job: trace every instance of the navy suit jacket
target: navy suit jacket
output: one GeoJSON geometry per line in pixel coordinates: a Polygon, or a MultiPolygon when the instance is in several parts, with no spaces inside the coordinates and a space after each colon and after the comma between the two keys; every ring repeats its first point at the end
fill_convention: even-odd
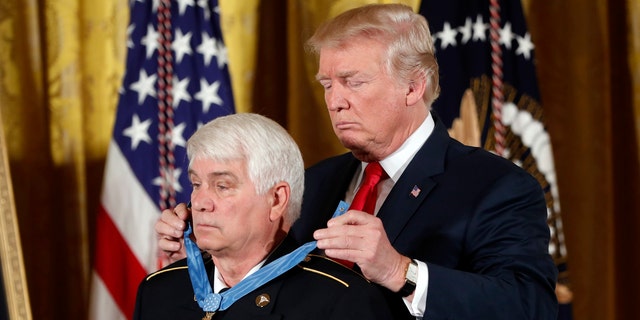
{"type": "MultiPolygon", "coordinates": [[[[481,149],[463,145],[450,137],[444,124],[434,114],[435,130],[417,153],[394,186],[378,213],[391,243],[401,254],[427,263],[429,274],[425,319],[537,319],[556,319],[558,306],[554,290],[558,271],[548,251],[550,233],[547,223],[547,210],[543,191],[535,178],[509,161],[481,149]]],[[[361,163],[350,153],[326,159],[307,169],[303,205],[301,217],[292,227],[292,234],[299,241],[310,241],[314,230],[325,227],[339,201],[344,199],[348,187],[361,163]]],[[[387,290],[387,300],[394,309],[394,319],[411,318],[400,296],[387,290]]]]}

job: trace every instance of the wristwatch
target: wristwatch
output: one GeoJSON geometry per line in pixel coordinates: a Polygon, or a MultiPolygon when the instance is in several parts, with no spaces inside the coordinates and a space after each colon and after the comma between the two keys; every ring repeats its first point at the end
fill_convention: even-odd
{"type": "Polygon", "coordinates": [[[405,283],[398,293],[403,297],[406,297],[410,295],[415,291],[416,285],[418,278],[418,265],[416,261],[412,259],[407,268],[405,276],[405,283]]]}

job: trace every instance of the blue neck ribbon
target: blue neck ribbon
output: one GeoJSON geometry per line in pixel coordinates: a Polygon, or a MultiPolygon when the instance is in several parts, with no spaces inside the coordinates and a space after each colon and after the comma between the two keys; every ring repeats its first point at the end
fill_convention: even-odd
{"type": "MultiPolygon", "coordinates": [[[[316,248],[316,241],[312,241],[305,244],[288,254],[283,256],[264,266],[223,293],[214,293],[207,274],[201,254],[200,250],[197,246],[190,238],[192,231],[191,223],[187,223],[188,227],[184,234],[184,242],[186,247],[188,271],[194,291],[196,299],[200,307],[206,312],[213,312],[226,310],[235,302],[247,294],[289,270],[302,261],[310,252],[316,248]]],[[[348,204],[341,200],[332,217],[337,217],[348,210],[348,204]]]]}

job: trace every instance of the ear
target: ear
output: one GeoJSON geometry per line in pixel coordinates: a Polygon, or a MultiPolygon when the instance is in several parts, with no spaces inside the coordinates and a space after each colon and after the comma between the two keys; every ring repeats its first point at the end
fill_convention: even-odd
{"type": "Polygon", "coordinates": [[[275,221],[281,219],[285,216],[287,211],[290,194],[290,187],[288,183],[284,182],[279,182],[272,188],[271,193],[272,198],[271,207],[270,220],[275,221]]]}
{"type": "Polygon", "coordinates": [[[417,104],[423,101],[423,96],[425,92],[427,82],[424,74],[417,74],[409,83],[406,95],[406,102],[408,106],[412,106],[417,104]]]}

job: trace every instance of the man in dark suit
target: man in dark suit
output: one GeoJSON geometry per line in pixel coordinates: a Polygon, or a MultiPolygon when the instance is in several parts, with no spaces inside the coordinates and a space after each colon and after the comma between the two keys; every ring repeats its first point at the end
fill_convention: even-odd
{"type": "Polygon", "coordinates": [[[208,254],[205,259],[200,258],[198,247],[190,256],[148,276],[139,286],[134,319],[319,319],[394,319],[380,289],[355,272],[324,256],[304,253],[302,262],[295,259],[286,267],[271,268],[271,263],[296,249],[299,245],[287,234],[291,225],[299,216],[304,184],[304,165],[297,145],[284,129],[275,122],[259,115],[246,113],[217,118],[200,129],[188,140],[189,176],[194,189],[191,196],[193,233],[197,246],[208,254]],[[227,295],[222,294],[222,305],[231,300],[231,306],[220,309],[207,307],[206,295],[220,292],[225,288],[230,288],[227,295]],[[252,284],[243,294],[235,293],[247,283],[252,284]],[[284,272],[271,280],[270,274],[277,274],[284,272]],[[232,300],[235,295],[241,296],[237,301],[232,300]],[[203,267],[200,274],[197,270],[199,265],[203,267]]]}
{"type": "MultiPolygon", "coordinates": [[[[323,24],[307,43],[309,50],[319,56],[319,70],[316,77],[325,90],[325,99],[335,134],[350,153],[325,160],[308,169],[301,219],[292,227],[292,235],[303,241],[315,238],[328,257],[355,262],[366,278],[386,288],[387,299],[396,319],[415,317],[436,319],[556,319],[557,303],[554,291],[557,271],[548,251],[549,231],[546,222],[546,205],[541,187],[532,176],[508,161],[478,148],[467,147],[450,138],[444,125],[430,109],[439,92],[437,63],[435,59],[433,43],[426,20],[406,6],[394,4],[365,6],[348,11],[323,24]],[[340,200],[352,201],[360,187],[364,170],[372,164],[381,165],[387,177],[376,185],[377,197],[373,212],[350,210],[343,216],[331,219],[332,208],[340,200]]],[[[156,231],[163,236],[158,245],[168,253],[180,255],[181,221],[189,212],[166,210],[156,225],[156,231]]]]}

